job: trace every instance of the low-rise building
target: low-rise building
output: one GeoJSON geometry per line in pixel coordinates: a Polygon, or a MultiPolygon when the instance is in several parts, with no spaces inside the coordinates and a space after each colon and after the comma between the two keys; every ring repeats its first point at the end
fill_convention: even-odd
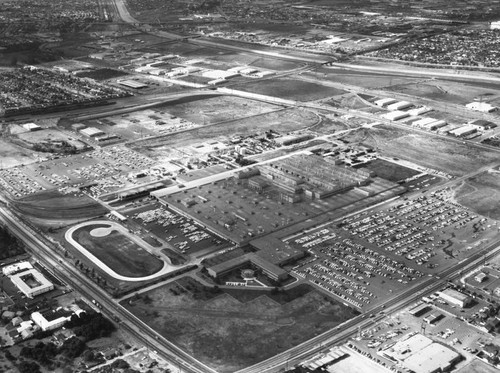
{"type": "Polygon", "coordinates": [[[471,300],[469,296],[465,294],[450,288],[449,288],[442,291],[439,291],[438,294],[440,298],[453,305],[459,306],[459,307],[463,308],[470,304],[471,300]]]}
{"type": "Polygon", "coordinates": [[[471,102],[473,103],[466,104],[466,108],[470,109],[470,110],[488,113],[496,111],[498,108],[488,103],[484,102],[471,102]]]}
{"type": "Polygon", "coordinates": [[[54,285],[48,280],[38,271],[35,269],[30,269],[11,276],[10,277],[11,280],[18,288],[23,294],[30,298],[32,298],[38,295],[45,293],[54,289],[54,285]]]}

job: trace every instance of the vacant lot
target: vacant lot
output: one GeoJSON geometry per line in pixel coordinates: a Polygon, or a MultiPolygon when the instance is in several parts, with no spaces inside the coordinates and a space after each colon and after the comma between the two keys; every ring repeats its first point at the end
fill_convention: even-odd
{"type": "Polygon", "coordinates": [[[87,219],[104,215],[107,211],[103,206],[84,194],[70,194],[64,195],[56,191],[50,191],[41,193],[23,198],[19,200],[12,202],[14,207],[25,215],[43,219],[47,219],[51,220],[58,219],[87,219]]]}
{"type": "Polygon", "coordinates": [[[390,181],[397,182],[416,175],[420,173],[419,171],[405,167],[401,165],[381,159],[377,159],[375,160],[363,165],[363,167],[375,172],[378,176],[385,179],[390,181]]]}
{"type": "Polygon", "coordinates": [[[262,80],[255,82],[237,85],[232,88],[238,90],[287,99],[303,101],[311,101],[320,99],[345,93],[345,91],[315,83],[295,79],[281,78],[275,78],[277,79],[262,80]]]}
{"type": "Polygon", "coordinates": [[[232,372],[263,360],[292,347],[321,333],[356,315],[355,311],[325,297],[306,285],[287,299],[279,299],[273,300],[270,292],[236,289],[231,291],[242,293],[252,293],[251,299],[242,302],[222,290],[206,288],[195,281],[182,279],[181,280],[153,290],[141,296],[141,299],[124,302],[124,306],[164,336],[203,362],[220,372],[232,372]]]}
{"type": "Polygon", "coordinates": [[[490,217],[494,219],[500,219],[500,210],[499,206],[500,196],[500,174],[497,170],[493,172],[486,172],[474,177],[468,179],[456,188],[455,193],[455,198],[459,203],[484,216],[490,217]]]}
{"type": "Polygon", "coordinates": [[[33,163],[36,159],[32,156],[34,151],[26,149],[14,144],[7,142],[6,140],[0,139],[0,168],[8,168],[17,166],[25,164],[33,163]]]}
{"type": "Polygon", "coordinates": [[[73,237],[77,242],[103,262],[118,274],[129,277],[141,277],[153,274],[159,271],[163,266],[163,262],[152,255],[143,248],[121,233],[115,230],[110,231],[110,233],[101,237],[92,236],[91,233],[94,229],[101,228],[109,228],[109,225],[102,224],[86,225],[78,229],[73,233],[73,237]]]}
{"type": "Polygon", "coordinates": [[[354,143],[362,143],[374,147],[384,155],[408,160],[425,167],[438,170],[456,176],[460,176],[474,171],[481,167],[497,162],[499,157],[497,152],[484,149],[447,138],[419,133],[414,133],[408,130],[386,126],[380,126],[370,129],[361,129],[346,135],[344,139],[354,143]]]}

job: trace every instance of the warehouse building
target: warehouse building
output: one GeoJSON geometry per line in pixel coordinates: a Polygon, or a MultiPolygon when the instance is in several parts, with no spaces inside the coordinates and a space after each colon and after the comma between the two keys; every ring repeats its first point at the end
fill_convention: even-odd
{"type": "Polygon", "coordinates": [[[449,134],[458,137],[464,137],[473,134],[477,132],[477,128],[475,126],[471,125],[467,125],[455,129],[451,131],[449,131],[449,134]]]}
{"type": "Polygon", "coordinates": [[[418,116],[433,111],[431,108],[424,106],[416,108],[407,111],[412,116],[418,116]]]}
{"type": "Polygon", "coordinates": [[[38,295],[45,293],[54,289],[54,285],[48,280],[38,271],[35,269],[30,269],[11,276],[10,279],[23,294],[28,297],[32,298],[38,295]]]}
{"type": "Polygon", "coordinates": [[[27,123],[22,125],[23,128],[31,132],[36,131],[42,130],[42,127],[34,123],[27,123]]]}
{"type": "Polygon", "coordinates": [[[132,80],[122,80],[117,82],[120,84],[129,88],[138,89],[140,89],[148,87],[148,85],[143,83],[132,80]]]}
{"type": "Polygon", "coordinates": [[[396,102],[397,100],[393,98],[383,98],[373,102],[378,106],[383,107],[396,102]]]}
{"type": "Polygon", "coordinates": [[[382,117],[384,118],[392,121],[396,121],[410,116],[411,115],[407,112],[396,110],[397,111],[393,111],[383,114],[382,117]]]}
{"type": "Polygon", "coordinates": [[[475,127],[480,131],[484,131],[495,128],[498,126],[496,124],[486,120],[478,119],[470,122],[469,123],[469,124],[475,127]]]}
{"type": "Polygon", "coordinates": [[[447,122],[443,120],[437,120],[435,121],[430,123],[423,126],[425,129],[433,131],[443,127],[447,125],[447,122]]]}
{"type": "Polygon", "coordinates": [[[460,307],[463,308],[470,304],[471,300],[471,298],[465,294],[462,293],[451,288],[438,292],[439,297],[449,303],[460,307]]]}
{"type": "Polygon", "coordinates": [[[413,105],[412,103],[405,101],[398,101],[400,102],[393,103],[387,106],[387,109],[391,111],[400,110],[406,109],[412,107],[413,105]]]}
{"type": "Polygon", "coordinates": [[[88,128],[81,129],[79,132],[85,136],[90,137],[95,137],[100,136],[105,134],[104,132],[94,127],[86,127],[88,128]]]}

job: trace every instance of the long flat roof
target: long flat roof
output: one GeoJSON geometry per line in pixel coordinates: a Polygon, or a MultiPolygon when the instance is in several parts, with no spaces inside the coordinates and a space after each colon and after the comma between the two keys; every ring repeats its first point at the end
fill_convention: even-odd
{"type": "Polygon", "coordinates": [[[404,362],[405,367],[417,373],[431,373],[436,372],[440,368],[444,371],[457,359],[461,356],[458,353],[438,343],[433,343],[407,358],[404,362]]]}

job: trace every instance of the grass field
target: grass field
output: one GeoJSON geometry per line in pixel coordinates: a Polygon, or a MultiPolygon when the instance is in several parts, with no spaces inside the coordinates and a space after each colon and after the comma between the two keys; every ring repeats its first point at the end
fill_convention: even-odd
{"type": "Polygon", "coordinates": [[[495,368],[478,359],[474,359],[471,363],[465,366],[460,369],[456,370],[456,373],[497,373],[498,369],[495,368]]]}
{"type": "Polygon", "coordinates": [[[353,143],[362,143],[374,147],[383,155],[405,159],[425,167],[438,170],[456,176],[460,176],[476,170],[480,167],[497,162],[499,157],[497,152],[484,149],[443,137],[439,138],[430,134],[416,133],[403,129],[383,125],[369,129],[361,129],[347,135],[343,138],[353,143]]]}
{"type": "Polygon", "coordinates": [[[237,289],[232,289],[232,296],[225,290],[209,290],[194,280],[181,280],[150,291],[142,295],[142,299],[131,303],[124,301],[124,306],[157,331],[201,361],[220,372],[229,373],[263,360],[313,337],[356,315],[356,311],[336,302],[327,299],[306,284],[291,292],[287,299],[273,299],[268,296],[269,292],[237,289]],[[249,298],[246,293],[252,293],[249,298]]]}
{"type": "Polygon", "coordinates": [[[93,229],[110,227],[109,225],[101,224],[83,226],[73,233],[73,238],[80,244],[118,274],[129,277],[140,277],[150,275],[159,271],[163,266],[163,262],[152,255],[143,248],[121,233],[115,230],[111,231],[107,236],[101,237],[93,237],[90,233],[93,229]]]}
{"type": "Polygon", "coordinates": [[[385,179],[390,181],[397,182],[416,175],[421,172],[408,168],[398,164],[381,159],[377,159],[363,165],[363,167],[375,172],[378,176],[385,179]]]}
{"type": "Polygon", "coordinates": [[[461,204],[469,208],[479,214],[490,217],[494,219],[500,219],[500,173],[496,172],[486,172],[479,175],[466,180],[466,181],[457,187],[455,191],[455,199],[461,204]]]}
{"type": "Polygon", "coordinates": [[[277,78],[275,79],[261,80],[257,82],[252,82],[231,87],[237,90],[287,99],[303,101],[311,101],[338,95],[345,93],[345,91],[330,87],[324,86],[320,84],[313,83],[296,79],[282,78],[277,78]]]}
{"type": "Polygon", "coordinates": [[[13,206],[19,211],[28,216],[44,219],[87,219],[104,215],[107,211],[103,206],[84,194],[75,195],[71,194],[64,195],[56,191],[49,191],[26,197],[12,202],[13,206]]]}

